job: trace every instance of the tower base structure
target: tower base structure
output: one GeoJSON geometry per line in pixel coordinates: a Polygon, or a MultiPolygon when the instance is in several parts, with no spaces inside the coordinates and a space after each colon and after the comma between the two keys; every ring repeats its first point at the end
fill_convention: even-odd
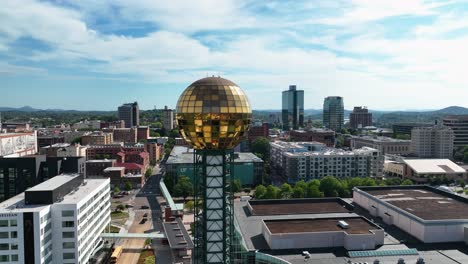
{"type": "Polygon", "coordinates": [[[232,149],[230,150],[196,150],[194,154],[195,173],[194,184],[195,215],[194,234],[194,243],[195,247],[193,256],[194,264],[219,264],[234,263],[233,242],[234,244],[234,215],[232,186],[233,180],[233,163],[234,153],[232,149]]]}

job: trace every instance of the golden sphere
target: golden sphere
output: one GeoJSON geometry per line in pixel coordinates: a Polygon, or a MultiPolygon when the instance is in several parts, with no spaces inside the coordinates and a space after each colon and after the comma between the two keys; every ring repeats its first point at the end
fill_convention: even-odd
{"type": "Polygon", "coordinates": [[[180,133],[187,143],[196,149],[231,149],[238,145],[247,135],[252,116],[249,100],[241,88],[231,81],[218,77],[208,77],[196,81],[187,87],[178,100],[176,111],[177,111],[176,118],[180,133]]]}

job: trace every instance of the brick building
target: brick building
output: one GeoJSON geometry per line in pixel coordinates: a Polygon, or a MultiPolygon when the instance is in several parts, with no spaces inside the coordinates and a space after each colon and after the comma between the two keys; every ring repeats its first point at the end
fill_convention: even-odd
{"type": "Polygon", "coordinates": [[[100,145],[111,144],[113,141],[113,135],[112,133],[95,132],[88,134],[84,135],[81,137],[81,141],[82,145],[100,145]]]}
{"type": "Polygon", "coordinates": [[[134,143],[137,143],[137,129],[133,128],[121,128],[119,129],[114,129],[113,132],[113,136],[114,142],[134,143]]]}
{"type": "Polygon", "coordinates": [[[312,129],[310,130],[294,130],[290,131],[290,140],[292,141],[307,142],[313,141],[320,142],[325,144],[329,147],[334,147],[335,143],[335,133],[333,130],[325,129],[312,129]]]}

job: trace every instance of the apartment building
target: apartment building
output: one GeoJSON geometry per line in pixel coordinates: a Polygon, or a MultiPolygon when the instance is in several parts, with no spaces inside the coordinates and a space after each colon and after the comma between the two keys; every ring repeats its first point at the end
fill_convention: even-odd
{"type": "Polygon", "coordinates": [[[16,263],[87,263],[96,247],[101,240],[99,236],[110,222],[110,179],[88,179],[84,181],[82,177],[76,174],[67,175],[60,175],[33,187],[20,194],[0,203],[0,254],[0,262],[16,263]]]}
{"type": "Polygon", "coordinates": [[[413,129],[411,135],[412,149],[415,155],[421,158],[433,158],[450,159],[453,157],[454,145],[454,132],[451,128],[443,126],[435,126],[431,127],[419,127],[413,129]]]}

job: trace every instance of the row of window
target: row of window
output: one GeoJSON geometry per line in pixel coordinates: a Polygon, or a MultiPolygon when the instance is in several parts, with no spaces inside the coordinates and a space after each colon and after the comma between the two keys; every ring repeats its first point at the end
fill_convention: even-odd
{"type": "Polygon", "coordinates": [[[0,232],[0,239],[16,238],[17,238],[18,234],[17,235],[17,231],[13,231],[9,232],[0,232]]]}
{"type": "Polygon", "coordinates": [[[17,221],[16,219],[12,219],[10,220],[0,220],[0,227],[9,227],[7,226],[16,227],[17,225],[17,221]]]}
{"type": "Polygon", "coordinates": [[[18,255],[16,254],[12,255],[0,255],[0,262],[18,262],[18,255]]]}
{"type": "Polygon", "coordinates": [[[18,244],[16,243],[8,244],[10,243],[0,243],[0,249],[1,251],[8,250],[17,250],[18,248],[18,244]]]}

